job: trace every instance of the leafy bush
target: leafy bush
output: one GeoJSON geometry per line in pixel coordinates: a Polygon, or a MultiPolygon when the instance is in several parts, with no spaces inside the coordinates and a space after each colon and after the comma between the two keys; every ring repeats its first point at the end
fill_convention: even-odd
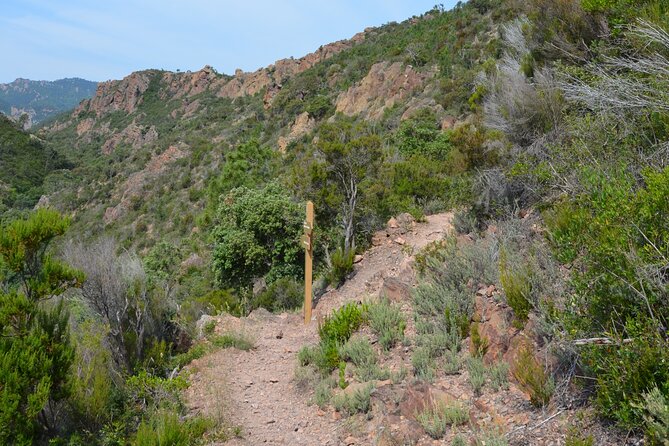
{"type": "Polygon", "coordinates": [[[345,343],[351,336],[365,321],[364,311],[361,305],[352,302],[343,306],[325,318],[319,327],[319,335],[322,342],[330,342],[345,343]]]}
{"type": "Polygon", "coordinates": [[[530,345],[525,345],[519,352],[516,360],[512,366],[512,373],[515,378],[522,389],[529,394],[531,403],[537,407],[543,407],[549,403],[555,387],[552,377],[550,376],[536,359],[530,345]]]}
{"type": "Polygon", "coordinates": [[[243,187],[232,190],[221,202],[218,214],[219,222],[214,231],[215,244],[213,254],[213,266],[219,285],[249,289],[254,278],[266,277],[268,284],[284,276],[300,277],[302,269],[302,251],[299,239],[302,232],[302,210],[298,204],[293,201],[283,188],[276,184],[269,184],[261,189],[254,190],[243,187]]]}
{"type": "Polygon", "coordinates": [[[332,399],[332,403],[336,411],[349,415],[352,415],[356,413],[367,413],[371,408],[371,396],[374,390],[374,384],[367,384],[351,392],[343,392],[337,395],[332,399]]]}
{"type": "Polygon", "coordinates": [[[386,298],[379,302],[370,304],[367,309],[367,316],[370,327],[376,332],[379,337],[379,341],[384,350],[388,350],[404,339],[404,332],[406,325],[406,321],[399,307],[392,305],[386,298]]]}
{"type": "Polygon", "coordinates": [[[421,411],[416,414],[416,419],[430,436],[435,439],[442,438],[450,427],[467,423],[469,420],[469,410],[458,403],[448,404],[442,401],[437,401],[431,405],[427,406],[421,411]]]}

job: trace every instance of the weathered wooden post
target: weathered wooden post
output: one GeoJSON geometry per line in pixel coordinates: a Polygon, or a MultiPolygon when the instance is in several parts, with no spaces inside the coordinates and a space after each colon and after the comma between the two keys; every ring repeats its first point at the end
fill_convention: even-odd
{"type": "Polygon", "coordinates": [[[312,310],[312,301],[313,249],[314,208],[313,202],[309,201],[308,200],[306,210],[306,219],[304,225],[304,234],[302,238],[302,242],[305,248],[305,290],[304,313],[304,320],[305,324],[309,324],[311,320],[312,310]]]}

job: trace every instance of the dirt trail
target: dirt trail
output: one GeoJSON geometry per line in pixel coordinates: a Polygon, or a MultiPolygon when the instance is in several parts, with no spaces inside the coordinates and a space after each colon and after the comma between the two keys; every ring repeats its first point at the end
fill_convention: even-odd
{"type": "Polygon", "coordinates": [[[217,331],[233,330],[244,331],[255,339],[256,349],[247,352],[231,349],[221,350],[195,361],[189,366],[191,385],[186,392],[186,402],[192,410],[223,419],[241,427],[242,437],[229,441],[227,445],[342,445],[337,414],[321,412],[316,406],[308,406],[308,396],[299,393],[292,381],[297,352],[304,344],[314,344],[317,340],[317,318],[348,302],[378,293],[385,278],[411,273],[408,263],[414,253],[431,242],[442,238],[451,228],[452,213],[429,216],[426,222],[401,224],[387,232],[383,231],[375,235],[376,245],[365,254],[363,260],[356,265],[355,276],[339,289],[330,291],[321,297],[315,305],[313,322],[307,327],[302,324],[300,314],[272,315],[266,312],[255,312],[248,318],[240,320],[223,316],[218,318],[217,331]]]}

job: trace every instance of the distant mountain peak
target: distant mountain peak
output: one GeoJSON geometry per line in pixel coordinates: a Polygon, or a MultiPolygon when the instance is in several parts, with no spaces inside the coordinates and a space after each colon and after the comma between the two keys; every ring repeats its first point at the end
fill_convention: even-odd
{"type": "Polygon", "coordinates": [[[37,123],[42,122],[58,114],[74,108],[84,99],[92,97],[95,93],[98,83],[78,78],[68,78],[51,81],[40,80],[36,81],[17,77],[12,83],[0,84],[0,111],[16,120],[22,119],[23,128],[28,128],[37,123]],[[22,118],[25,114],[26,118],[22,118]]]}

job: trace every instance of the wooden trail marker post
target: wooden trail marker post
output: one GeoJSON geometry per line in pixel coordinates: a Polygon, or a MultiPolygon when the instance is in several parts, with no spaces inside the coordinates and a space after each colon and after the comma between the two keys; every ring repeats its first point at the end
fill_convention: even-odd
{"type": "Polygon", "coordinates": [[[314,202],[308,201],[306,208],[306,219],[304,223],[304,234],[302,237],[302,243],[305,249],[305,290],[304,313],[304,324],[310,324],[312,313],[312,301],[313,249],[314,208],[313,203],[314,202]]]}

